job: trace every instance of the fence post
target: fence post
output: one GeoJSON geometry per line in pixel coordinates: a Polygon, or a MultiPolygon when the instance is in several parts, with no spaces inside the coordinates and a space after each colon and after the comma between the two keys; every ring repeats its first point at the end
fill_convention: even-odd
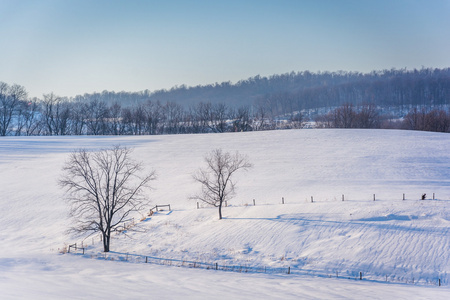
{"type": "Polygon", "coordinates": [[[284,199],[284,197],[282,197],[282,204],[285,204],[284,199]]]}
{"type": "Polygon", "coordinates": [[[171,211],[171,208],[169,203],[168,207],[169,205],[169,211],[171,211]]]}
{"type": "Polygon", "coordinates": [[[313,196],[311,196],[311,203],[313,203],[313,196]]]}
{"type": "Polygon", "coordinates": [[[197,202],[197,209],[199,209],[199,202],[197,202]]]}
{"type": "Polygon", "coordinates": [[[146,255],[146,259],[145,263],[148,263],[148,257],[146,255]]]}
{"type": "Polygon", "coordinates": [[[286,274],[290,274],[290,265],[288,268],[288,273],[286,274]]]}
{"type": "Polygon", "coordinates": [[[362,279],[362,272],[359,272],[360,278],[361,281],[362,279]]]}
{"type": "Polygon", "coordinates": [[[441,280],[439,278],[438,283],[440,287],[441,285],[441,280]]]}
{"type": "Polygon", "coordinates": [[[435,200],[435,193],[433,193],[433,200],[435,200]]]}
{"type": "Polygon", "coordinates": [[[228,204],[227,206],[227,201],[225,201],[225,205],[227,208],[228,204]]]}
{"type": "Polygon", "coordinates": [[[403,193],[403,200],[405,200],[405,193],[403,193]]]}
{"type": "Polygon", "coordinates": [[[344,201],[344,195],[342,195],[342,201],[344,201]]]}
{"type": "Polygon", "coordinates": [[[255,199],[253,199],[253,204],[255,207],[255,199]]]}
{"type": "Polygon", "coordinates": [[[216,270],[218,270],[218,263],[216,263],[216,270]]]}
{"type": "Polygon", "coordinates": [[[373,196],[373,201],[376,201],[376,197],[374,193],[373,196]]]}

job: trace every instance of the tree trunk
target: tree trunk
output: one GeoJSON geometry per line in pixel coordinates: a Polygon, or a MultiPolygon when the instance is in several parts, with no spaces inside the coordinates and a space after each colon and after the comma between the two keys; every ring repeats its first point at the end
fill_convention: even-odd
{"type": "Polygon", "coordinates": [[[103,240],[104,252],[109,252],[110,244],[110,235],[108,235],[105,231],[103,234],[103,240]]]}
{"type": "Polygon", "coordinates": [[[221,200],[220,199],[219,206],[219,220],[223,219],[222,218],[222,205],[223,201],[221,200]]]}

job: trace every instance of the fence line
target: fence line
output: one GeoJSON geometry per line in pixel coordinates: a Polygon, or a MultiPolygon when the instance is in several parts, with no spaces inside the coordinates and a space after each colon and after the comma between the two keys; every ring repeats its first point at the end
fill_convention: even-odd
{"type": "Polygon", "coordinates": [[[448,285],[448,280],[439,278],[432,280],[419,278],[418,280],[413,277],[407,278],[391,274],[389,275],[380,275],[359,271],[348,271],[343,272],[335,271],[324,271],[300,268],[296,269],[289,266],[280,267],[240,265],[226,265],[215,262],[205,262],[190,260],[163,258],[154,256],[116,252],[108,252],[93,254],[86,254],[83,248],[78,247],[76,250],[83,249],[83,253],[68,252],[68,253],[81,255],[88,258],[134,263],[145,263],[170,266],[192,268],[243,273],[255,273],[297,275],[304,275],[322,278],[332,278],[369,281],[376,282],[381,282],[400,283],[418,285],[428,285],[439,286],[448,285]]]}
{"type": "MultiPolygon", "coordinates": [[[[307,202],[313,203],[320,202],[335,202],[339,201],[344,202],[349,202],[356,201],[360,202],[381,201],[419,201],[417,200],[426,201],[434,200],[443,201],[448,201],[450,200],[440,199],[436,198],[436,193],[432,193],[432,198],[431,196],[427,198],[427,194],[421,194],[416,197],[408,199],[405,193],[400,194],[398,198],[385,198],[387,197],[380,198],[374,193],[367,197],[363,199],[357,198],[352,199],[345,195],[346,194],[341,194],[339,199],[335,196],[332,198],[324,196],[320,198],[315,196],[310,196],[306,197],[304,201],[291,201],[287,202],[285,197],[281,197],[281,202],[276,203],[265,200],[262,205],[273,205],[289,203],[292,204],[299,204],[307,202]],[[328,200],[321,201],[324,197],[328,200]]],[[[256,198],[252,198],[251,202],[240,205],[233,205],[234,207],[245,206],[255,206],[259,204],[256,198]]],[[[196,209],[211,207],[208,205],[204,206],[197,202],[196,205],[196,209]]]]}

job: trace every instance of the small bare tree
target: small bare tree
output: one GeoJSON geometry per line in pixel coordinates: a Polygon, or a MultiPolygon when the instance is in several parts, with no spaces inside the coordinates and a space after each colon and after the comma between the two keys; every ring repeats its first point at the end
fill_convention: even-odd
{"type": "Polygon", "coordinates": [[[143,169],[142,164],[131,159],[130,154],[132,150],[126,147],[114,146],[115,147],[95,152],[89,152],[83,149],[72,153],[63,168],[63,176],[59,184],[68,191],[69,196],[68,200],[71,205],[71,215],[76,220],[72,230],[81,234],[101,232],[103,240],[104,252],[109,252],[111,235],[114,232],[130,218],[130,213],[142,210],[149,202],[143,194],[144,189],[149,187],[149,182],[155,178],[155,173],[151,172],[144,175],[140,175],[143,169]]]}
{"type": "Polygon", "coordinates": [[[215,149],[204,157],[207,167],[204,169],[199,169],[198,172],[193,175],[194,180],[201,183],[201,193],[191,198],[201,201],[219,208],[219,219],[222,219],[222,206],[224,202],[230,200],[235,194],[235,183],[232,179],[235,172],[241,169],[247,170],[251,168],[252,166],[247,157],[240,155],[237,151],[234,155],[227,152],[223,152],[222,149],[215,149]]]}

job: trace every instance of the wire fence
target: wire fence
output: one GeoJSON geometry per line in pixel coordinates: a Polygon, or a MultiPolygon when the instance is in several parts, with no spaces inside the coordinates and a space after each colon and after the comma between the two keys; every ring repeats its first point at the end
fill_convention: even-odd
{"type": "Polygon", "coordinates": [[[374,282],[380,282],[397,283],[417,285],[444,286],[449,285],[447,277],[437,278],[416,278],[413,276],[387,274],[389,275],[383,275],[360,271],[333,271],[319,270],[300,268],[292,268],[289,266],[278,267],[266,266],[258,266],[242,264],[230,265],[220,264],[216,262],[205,262],[192,260],[174,259],[165,258],[128,253],[110,251],[101,253],[86,253],[86,248],[82,248],[78,247],[73,249],[69,254],[78,255],[87,258],[132,263],[153,264],[178,267],[191,268],[242,273],[257,273],[285,275],[303,275],[322,278],[331,278],[355,280],[362,280],[374,282]]]}
{"type": "MultiPolygon", "coordinates": [[[[416,193],[411,196],[411,194],[400,193],[395,195],[379,194],[368,194],[362,198],[361,195],[355,196],[356,195],[351,196],[344,194],[328,196],[323,195],[317,196],[313,195],[309,196],[305,196],[304,200],[298,200],[301,198],[292,199],[288,199],[284,197],[280,197],[278,201],[263,199],[258,199],[254,198],[249,201],[241,201],[241,204],[237,203],[229,204],[228,201],[224,201],[223,206],[226,207],[231,206],[235,207],[244,206],[272,205],[285,204],[299,204],[307,202],[315,203],[316,202],[362,202],[385,201],[415,201],[419,200],[424,201],[432,200],[441,201],[450,201],[450,199],[437,198],[437,194],[435,192],[431,193],[416,193]]],[[[196,209],[208,208],[212,206],[201,202],[196,202],[196,209]]]]}

